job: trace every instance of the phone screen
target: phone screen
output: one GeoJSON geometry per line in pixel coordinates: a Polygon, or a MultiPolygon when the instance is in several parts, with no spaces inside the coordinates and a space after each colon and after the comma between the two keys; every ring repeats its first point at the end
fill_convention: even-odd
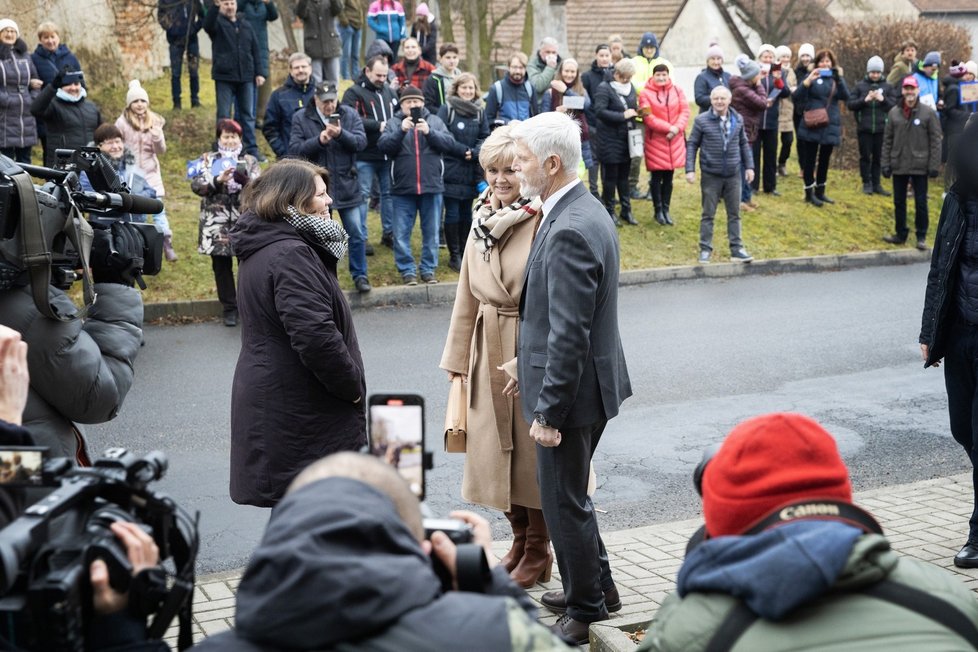
{"type": "Polygon", "coordinates": [[[412,491],[420,500],[424,500],[424,402],[421,396],[410,394],[371,395],[368,401],[369,437],[370,453],[394,467],[409,485],[412,491]]]}
{"type": "Polygon", "coordinates": [[[339,125],[340,123],[341,117],[339,113],[334,113],[329,116],[328,120],[330,124],[335,125],[339,125]]]}
{"type": "Polygon", "coordinates": [[[819,73],[821,77],[831,77],[833,73],[831,69],[825,68],[819,68],[819,73]]]}
{"type": "Polygon", "coordinates": [[[47,447],[2,447],[0,451],[0,486],[43,486],[42,470],[44,461],[47,457],[48,451],[47,447]]]}

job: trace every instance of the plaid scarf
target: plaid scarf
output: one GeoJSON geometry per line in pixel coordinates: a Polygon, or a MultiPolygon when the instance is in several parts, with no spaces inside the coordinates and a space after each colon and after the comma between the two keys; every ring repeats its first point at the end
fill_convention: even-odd
{"type": "Polygon", "coordinates": [[[348,234],[340,224],[331,219],[325,219],[320,217],[303,214],[294,207],[289,205],[284,220],[295,228],[300,236],[306,236],[314,242],[323,246],[339,261],[347,252],[348,234]]]}
{"type": "Polygon", "coordinates": [[[485,261],[489,261],[492,249],[507,230],[527,219],[535,218],[539,213],[542,207],[542,201],[539,197],[530,199],[520,197],[513,203],[507,206],[501,206],[499,200],[492,194],[492,190],[488,187],[477,200],[477,207],[474,213],[474,223],[471,230],[476,250],[480,251],[485,261]]]}

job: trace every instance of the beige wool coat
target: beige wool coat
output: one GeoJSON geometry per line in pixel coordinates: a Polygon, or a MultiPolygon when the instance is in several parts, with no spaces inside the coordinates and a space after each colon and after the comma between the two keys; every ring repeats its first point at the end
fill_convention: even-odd
{"type": "Polygon", "coordinates": [[[468,379],[467,447],[463,473],[462,496],[466,501],[509,512],[513,504],[540,509],[540,495],[536,477],[536,444],[529,436],[529,425],[523,419],[517,398],[503,396],[502,391],[510,376],[496,368],[516,357],[520,300],[526,263],[534,235],[535,220],[527,219],[511,227],[493,248],[487,260],[475,247],[471,237],[467,240],[450,327],[440,367],[448,371],[466,375],[468,379]]]}
{"type": "MultiPolygon", "coordinates": [[[[794,111],[794,104],[790,99],[786,98],[781,100],[779,119],[779,133],[790,132],[794,131],[793,115],[794,111]]],[[[794,70],[790,68],[782,68],[784,83],[793,91],[797,87],[798,83],[794,70]]]]}

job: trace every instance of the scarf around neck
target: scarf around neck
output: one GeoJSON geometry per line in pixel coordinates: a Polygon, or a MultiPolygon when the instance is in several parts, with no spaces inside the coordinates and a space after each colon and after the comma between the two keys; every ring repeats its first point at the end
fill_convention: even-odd
{"type": "Polygon", "coordinates": [[[348,235],[342,226],[333,220],[304,214],[294,207],[289,205],[284,220],[295,228],[298,234],[304,238],[322,246],[339,261],[347,252],[348,235]]]}
{"type": "Polygon", "coordinates": [[[447,102],[452,110],[465,117],[476,117],[483,106],[481,99],[477,98],[473,101],[465,100],[457,96],[448,96],[447,102]]]}
{"type": "Polygon", "coordinates": [[[82,87],[78,96],[74,96],[59,88],[56,95],[60,100],[71,103],[78,103],[87,96],[87,90],[83,87],[82,87]]]}
{"type": "Polygon", "coordinates": [[[492,188],[487,188],[478,199],[474,216],[475,220],[471,232],[476,250],[482,253],[483,259],[488,262],[493,248],[509,229],[526,220],[535,218],[541,212],[543,201],[538,197],[531,199],[521,197],[508,206],[501,206],[499,201],[492,193],[492,188]]]}
{"type": "Polygon", "coordinates": [[[622,83],[612,79],[609,83],[614,90],[621,96],[628,96],[633,88],[632,84],[629,82],[622,83]]]}

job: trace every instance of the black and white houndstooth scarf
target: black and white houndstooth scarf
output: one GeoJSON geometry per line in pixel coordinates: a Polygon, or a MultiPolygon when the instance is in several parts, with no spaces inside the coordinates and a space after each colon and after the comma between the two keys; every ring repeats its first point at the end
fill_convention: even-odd
{"type": "Polygon", "coordinates": [[[300,235],[307,235],[315,242],[322,245],[339,261],[347,252],[348,235],[343,226],[331,219],[303,214],[293,206],[289,206],[287,210],[288,214],[284,218],[286,222],[293,226],[300,235]]]}

